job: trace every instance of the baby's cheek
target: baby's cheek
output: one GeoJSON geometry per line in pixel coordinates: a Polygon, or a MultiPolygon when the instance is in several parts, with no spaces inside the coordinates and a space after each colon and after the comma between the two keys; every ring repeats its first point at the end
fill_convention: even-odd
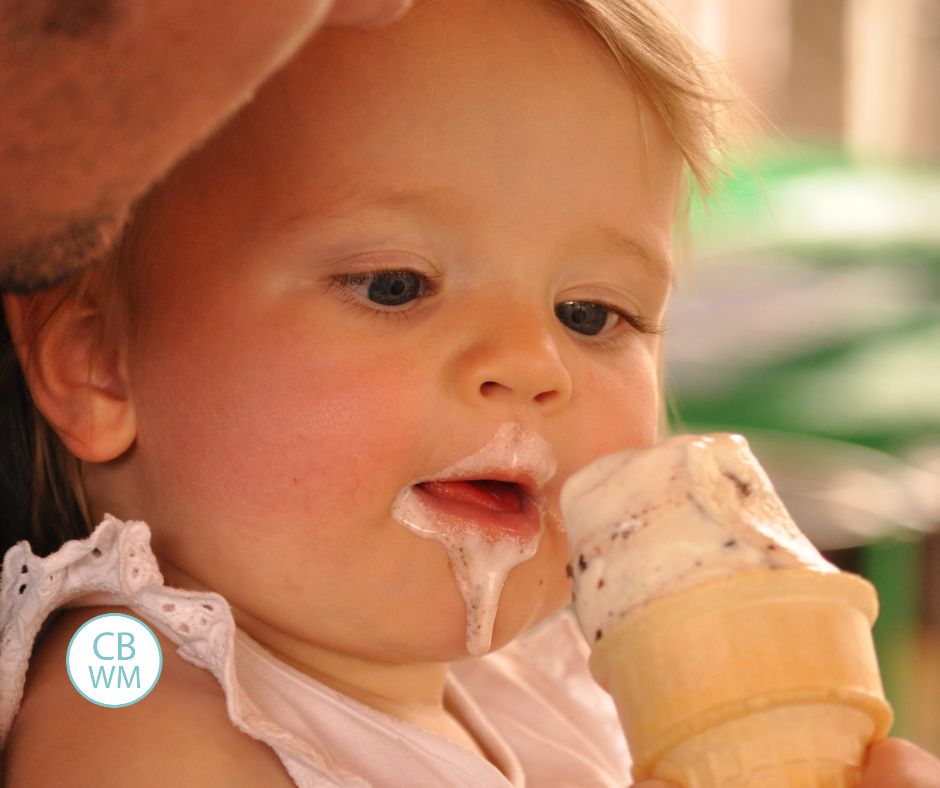
{"type": "Polygon", "coordinates": [[[191,497],[203,511],[228,514],[230,519],[277,523],[276,513],[290,509],[307,518],[321,515],[325,508],[337,517],[351,511],[357,499],[367,496],[388,469],[403,467],[397,454],[419,428],[414,422],[415,409],[401,399],[413,396],[406,390],[380,384],[385,374],[377,361],[351,359],[348,354],[298,353],[285,346],[279,352],[253,352],[242,343],[243,356],[224,352],[182,355],[163,370],[164,377],[155,376],[142,416],[142,448],[154,447],[162,457],[160,464],[174,490],[191,497]]]}
{"type": "Polygon", "coordinates": [[[409,435],[414,435],[419,427],[414,422],[414,409],[390,394],[388,389],[377,383],[382,373],[366,365],[330,364],[321,361],[316,370],[282,379],[275,391],[269,391],[270,416],[259,420],[254,427],[263,446],[263,456],[258,456],[259,472],[267,474],[270,490],[281,489],[280,481],[289,482],[288,494],[295,493],[300,500],[309,499],[314,506],[319,498],[326,498],[338,506],[370,495],[376,486],[381,487],[383,477],[406,466],[405,452],[409,435]]]}
{"type": "Polygon", "coordinates": [[[571,431],[565,438],[567,450],[562,462],[569,473],[602,455],[629,447],[650,446],[656,439],[662,396],[657,384],[656,360],[647,353],[636,351],[626,357],[622,365],[584,370],[582,389],[590,394],[583,405],[578,405],[577,417],[578,429],[571,431]]]}

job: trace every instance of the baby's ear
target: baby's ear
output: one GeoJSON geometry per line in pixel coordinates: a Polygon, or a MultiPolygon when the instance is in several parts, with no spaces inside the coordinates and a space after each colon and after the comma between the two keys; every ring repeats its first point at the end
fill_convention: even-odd
{"type": "Polygon", "coordinates": [[[2,294],[2,301],[9,329],[35,405],[59,436],[69,451],[79,459],[91,462],[105,462],[116,458],[130,448],[136,437],[136,420],[127,380],[124,342],[118,336],[119,332],[109,329],[93,287],[77,286],[73,283],[31,294],[2,294]]]}

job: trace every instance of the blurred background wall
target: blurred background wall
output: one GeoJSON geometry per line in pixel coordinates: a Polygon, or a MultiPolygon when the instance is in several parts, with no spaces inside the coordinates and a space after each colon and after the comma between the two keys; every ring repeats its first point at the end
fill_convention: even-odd
{"type": "Polygon", "coordinates": [[[713,195],[697,200],[692,209],[689,259],[681,267],[679,290],[670,318],[667,365],[677,430],[738,430],[748,437],[798,522],[836,564],[870,577],[882,599],[876,639],[887,691],[897,716],[894,732],[940,754],[940,2],[936,0],[664,0],[734,77],[756,110],[761,122],[734,145],[713,195]]]}

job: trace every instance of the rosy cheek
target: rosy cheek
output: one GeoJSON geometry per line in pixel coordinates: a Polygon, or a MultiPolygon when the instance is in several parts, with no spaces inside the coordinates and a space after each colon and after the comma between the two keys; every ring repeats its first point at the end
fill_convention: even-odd
{"type": "Polygon", "coordinates": [[[150,449],[167,481],[198,510],[251,522],[276,521],[275,513],[289,510],[306,520],[328,514],[336,518],[348,513],[382,481],[382,469],[402,469],[402,436],[416,435],[419,386],[390,370],[407,367],[407,363],[344,345],[342,353],[307,337],[302,341],[285,341],[282,333],[256,325],[253,332],[191,334],[187,351],[142,367],[142,390],[148,393],[141,412],[141,447],[150,449]]]}
{"type": "Polygon", "coordinates": [[[634,352],[626,356],[622,364],[613,367],[593,365],[580,371],[581,390],[590,393],[585,406],[587,412],[581,415],[582,427],[577,436],[569,436],[574,455],[583,463],[601,455],[624,448],[650,445],[655,441],[658,422],[657,416],[661,394],[657,387],[656,360],[648,353],[634,352]]]}

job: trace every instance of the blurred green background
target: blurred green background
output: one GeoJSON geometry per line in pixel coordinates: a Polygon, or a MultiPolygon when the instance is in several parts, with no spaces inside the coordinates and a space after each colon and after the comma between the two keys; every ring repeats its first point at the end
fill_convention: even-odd
{"type": "Polygon", "coordinates": [[[673,0],[670,4],[735,77],[762,117],[761,132],[751,128],[728,154],[725,173],[709,196],[693,200],[687,258],[680,263],[679,287],[669,318],[666,360],[675,431],[739,431],[748,438],[798,523],[835,564],[867,576],[878,588],[882,609],[874,632],[887,693],[897,715],[894,732],[940,754],[940,46],[940,3],[930,0],[673,0]]]}

